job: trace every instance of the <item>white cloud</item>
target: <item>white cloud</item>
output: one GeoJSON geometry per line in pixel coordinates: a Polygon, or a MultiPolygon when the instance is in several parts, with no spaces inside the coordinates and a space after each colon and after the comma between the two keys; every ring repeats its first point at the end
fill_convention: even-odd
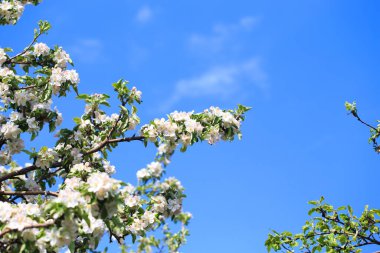
{"type": "Polygon", "coordinates": [[[146,23],[150,21],[153,17],[153,13],[152,9],[148,6],[143,6],[137,13],[136,17],[136,21],[140,23],[146,23]]]}
{"type": "Polygon", "coordinates": [[[70,46],[68,52],[71,54],[74,61],[80,61],[88,63],[94,63],[98,61],[101,56],[103,45],[101,41],[97,39],[81,39],[77,41],[74,45],[70,46]]]}
{"type": "Polygon", "coordinates": [[[219,65],[211,67],[210,69],[200,75],[185,79],[180,80],[176,83],[172,97],[167,100],[167,104],[165,104],[163,109],[168,109],[181,99],[186,98],[211,97],[223,99],[231,98],[235,96],[244,89],[248,89],[254,87],[264,91],[267,89],[266,74],[262,69],[259,60],[253,57],[252,59],[234,64],[219,65]]]}
{"type": "Polygon", "coordinates": [[[162,111],[166,111],[172,108],[175,104],[184,99],[195,99],[198,101],[202,98],[208,98],[220,100],[221,102],[234,101],[238,102],[250,97],[254,91],[258,91],[262,95],[266,95],[269,91],[269,86],[267,80],[267,76],[262,67],[259,57],[247,56],[245,49],[253,44],[247,42],[247,35],[256,25],[259,19],[249,16],[240,18],[236,23],[230,24],[219,24],[214,26],[211,33],[207,35],[196,33],[191,35],[188,42],[193,55],[198,56],[202,59],[203,64],[208,63],[210,67],[203,72],[188,78],[183,78],[175,82],[172,95],[166,101],[161,108],[162,111]]]}
{"type": "Polygon", "coordinates": [[[231,24],[219,24],[214,26],[211,35],[192,34],[189,39],[189,43],[191,48],[198,51],[204,51],[217,53],[231,46],[232,42],[238,40],[238,35],[244,32],[249,32],[258,22],[258,18],[248,16],[240,19],[237,23],[231,24]]]}

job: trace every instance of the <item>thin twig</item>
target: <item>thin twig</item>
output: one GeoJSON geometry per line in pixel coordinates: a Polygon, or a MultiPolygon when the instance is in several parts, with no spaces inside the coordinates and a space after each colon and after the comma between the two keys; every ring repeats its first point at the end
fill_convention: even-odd
{"type": "Polygon", "coordinates": [[[34,38],[30,44],[21,52],[14,56],[9,58],[4,64],[12,63],[12,60],[20,56],[21,56],[27,52],[33,45],[42,34],[40,30],[39,32],[34,38]]]}
{"type": "Polygon", "coordinates": [[[354,117],[360,122],[370,128],[377,132],[379,132],[377,128],[363,121],[357,114],[353,114],[354,117]]]}

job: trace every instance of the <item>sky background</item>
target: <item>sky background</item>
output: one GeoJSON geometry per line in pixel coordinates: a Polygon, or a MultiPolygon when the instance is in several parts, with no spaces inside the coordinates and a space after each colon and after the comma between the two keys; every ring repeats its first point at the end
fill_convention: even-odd
{"type": "MultiPolygon", "coordinates": [[[[175,1],[114,0],[102,1],[59,1],[45,0],[39,7],[28,7],[17,26],[0,27],[0,47],[12,46],[16,52],[22,49],[30,42],[38,20],[43,19],[50,21],[53,29],[39,40],[51,46],[59,44],[71,55],[81,79],[79,89],[81,93],[112,93],[112,83],[123,77],[142,90],[144,103],[138,108],[142,123],[176,110],[191,110],[200,111],[212,105],[231,109],[239,103],[253,107],[242,127],[244,140],[210,146],[206,143],[191,147],[187,153],[177,153],[167,171],[168,176],[175,176],[183,182],[188,196],[183,207],[195,216],[190,225],[191,235],[182,251],[202,253],[211,252],[265,252],[264,241],[271,230],[299,232],[307,217],[308,201],[324,196],[328,202],[336,206],[351,204],[358,214],[366,204],[379,209],[379,157],[367,142],[369,130],[346,113],[344,101],[356,101],[362,118],[373,124],[380,118],[379,87],[380,46],[379,1],[324,1],[320,0],[300,1],[209,0],[175,1]]],[[[147,150],[139,143],[121,144],[109,158],[118,170],[116,177],[125,181],[136,183],[135,172],[154,159],[155,149],[150,145],[147,150]]],[[[64,116],[64,127],[73,126],[72,118],[83,113],[83,103],[72,94],[56,104],[64,116]]],[[[40,143],[54,143],[49,140],[39,140],[40,143]]],[[[117,252],[117,248],[112,246],[110,252],[117,252]]],[[[113,98],[114,112],[117,105],[113,98]]],[[[362,252],[372,252],[373,248],[362,252]]]]}

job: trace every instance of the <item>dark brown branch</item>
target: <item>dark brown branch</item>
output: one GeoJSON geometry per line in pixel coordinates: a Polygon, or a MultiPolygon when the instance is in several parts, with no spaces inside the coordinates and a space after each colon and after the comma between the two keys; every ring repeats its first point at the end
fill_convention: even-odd
{"type": "MultiPolygon", "coordinates": [[[[125,142],[129,142],[137,140],[141,141],[145,139],[145,137],[143,136],[134,136],[130,137],[121,138],[106,140],[102,142],[96,147],[85,152],[84,155],[88,155],[96,152],[100,150],[108,144],[112,143],[125,142]]],[[[11,172],[0,177],[0,184],[4,181],[13,178],[17,176],[26,174],[27,173],[38,169],[40,167],[34,166],[36,165],[32,165],[16,171],[11,172]]],[[[49,167],[54,168],[59,167],[62,165],[59,161],[55,163],[54,163],[49,167]]]]}
{"type": "MultiPolygon", "coordinates": [[[[35,170],[39,168],[38,167],[34,165],[30,165],[32,166],[29,166],[19,170],[11,172],[0,177],[0,183],[4,181],[15,177],[16,176],[23,175],[27,173],[35,170]]],[[[57,162],[51,166],[52,168],[56,167],[60,167],[61,165],[61,163],[57,162]]]]}
{"type": "Polygon", "coordinates": [[[30,86],[24,87],[20,87],[16,90],[26,90],[38,87],[36,85],[32,85],[30,86]]]}
{"type": "Polygon", "coordinates": [[[45,191],[0,191],[0,196],[3,195],[12,195],[16,196],[33,195],[47,195],[51,196],[58,197],[58,193],[57,192],[45,191]]]}
{"type": "MultiPolygon", "coordinates": [[[[101,142],[99,146],[100,148],[99,150],[104,147],[104,146],[108,144],[108,142],[110,139],[115,130],[116,130],[118,122],[120,121],[122,116],[120,115],[122,114],[119,114],[117,119],[116,121],[109,132],[106,138],[103,142],[101,142]]],[[[91,150],[86,152],[85,154],[90,154],[98,151],[97,148],[95,148],[91,149],[91,150]],[[92,150],[96,150],[93,152],[89,152],[92,150]]],[[[94,114],[94,112],[92,113],[94,114]]],[[[94,117],[96,116],[92,116],[94,117]]],[[[124,107],[124,104],[123,105],[124,107]]]]}
{"type": "MultiPolygon", "coordinates": [[[[380,245],[380,241],[379,241],[375,239],[370,238],[370,236],[360,234],[360,233],[356,231],[356,233],[351,233],[349,232],[343,233],[350,236],[356,236],[363,240],[363,241],[368,242],[371,244],[373,244],[380,245]]],[[[338,223],[339,224],[343,226],[343,227],[347,225],[338,218],[339,219],[333,219],[327,216],[326,212],[322,209],[321,210],[322,217],[329,221],[338,223]]],[[[337,234],[337,232],[334,233],[337,234]]]]}
{"type": "MultiPolygon", "coordinates": [[[[114,139],[107,139],[100,143],[98,146],[91,149],[85,152],[84,155],[88,155],[96,152],[101,150],[102,148],[111,143],[125,142],[129,142],[137,140],[141,141],[145,139],[145,137],[143,136],[133,136],[131,137],[120,138],[114,139]]],[[[1,182],[1,177],[0,180],[1,182]]]]}
{"type": "Polygon", "coordinates": [[[31,62],[21,62],[13,61],[10,63],[15,64],[26,65],[30,65],[33,63],[31,62]]]}
{"type": "Polygon", "coordinates": [[[122,138],[112,139],[108,141],[108,143],[112,143],[125,142],[129,142],[137,140],[140,141],[142,141],[146,138],[143,136],[131,136],[133,137],[128,137],[122,138]]]}
{"type": "MultiPolygon", "coordinates": [[[[48,227],[54,224],[54,222],[55,221],[51,220],[45,223],[30,225],[26,226],[21,230],[23,231],[28,229],[39,228],[43,228],[48,227]]],[[[18,229],[14,229],[6,228],[5,230],[0,233],[0,237],[1,239],[4,235],[13,231],[15,231],[18,229]]]]}

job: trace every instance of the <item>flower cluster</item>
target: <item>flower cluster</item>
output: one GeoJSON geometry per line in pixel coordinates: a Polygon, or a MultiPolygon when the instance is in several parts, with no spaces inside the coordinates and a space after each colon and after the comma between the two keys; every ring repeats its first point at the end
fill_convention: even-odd
{"type": "Polygon", "coordinates": [[[50,82],[52,86],[53,93],[56,94],[61,90],[61,85],[66,82],[70,82],[71,84],[76,86],[79,82],[79,76],[75,70],[68,70],[62,71],[62,69],[60,68],[55,68],[53,69],[52,70],[52,74],[50,78],[50,82]]]}
{"type": "MultiPolygon", "coordinates": [[[[75,91],[79,81],[79,77],[76,71],[67,69],[67,63],[71,63],[69,56],[62,48],[58,47],[51,49],[44,43],[34,43],[18,54],[12,57],[7,55],[10,49],[6,49],[0,48],[0,108],[4,113],[0,118],[0,164],[5,165],[12,162],[12,156],[21,152],[24,147],[24,141],[20,138],[21,134],[25,132],[30,133],[33,139],[37,136],[46,123],[49,125],[49,130],[52,131],[62,123],[62,115],[56,108],[52,108],[52,95],[63,96],[72,86],[75,91]],[[33,68],[38,75],[29,75],[29,68],[33,68]],[[16,66],[20,63],[24,74],[18,74],[19,69],[16,66]]],[[[37,156],[36,165],[42,168],[47,168],[56,159],[56,155],[48,154],[43,149],[37,156]]],[[[49,29],[50,25],[46,22],[39,22],[39,32],[35,34],[35,40],[49,29]]],[[[3,0],[2,5],[11,4],[17,4],[18,1],[4,2],[3,0]]],[[[28,1],[21,1],[24,4],[28,1]]]]}
{"type": "Polygon", "coordinates": [[[137,177],[140,181],[141,180],[147,179],[152,177],[155,178],[159,178],[162,174],[163,170],[162,165],[160,162],[155,161],[147,165],[147,168],[144,168],[138,171],[137,173],[137,177]]]}
{"type": "Polygon", "coordinates": [[[24,10],[24,6],[27,4],[31,4],[32,3],[36,5],[41,1],[25,1],[11,0],[13,1],[7,0],[5,0],[0,2],[0,25],[9,24],[15,24],[18,20],[22,14],[24,10]]]}
{"type": "MultiPolygon", "coordinates": [[[[202,113],[195,114],[194,112],[178,112],[176,111],[170,114],[166,120],[163,118],[154,120],[149,124],[143,126],[140,131],[144,137],[148,140],[155,143],[158,147],[158,160],[167,164],[170,162],[170,158],[179,144],[182,144],[181,151],[186,151],[187,147],[199,141],[207,140],[209,144],[214,144],[220,140],[233,140],[236,134],[241,137],[240,129],[241,123],[244,118],[243,114],[250,108],[239,105],[239,106],[235,111],[229,110],[222,110],[216,106],[206,110],[202,113]]],[[[140,179],[142,174],[147,176],[147,171],[143,170],[140,174],[140,179]]]]}
{"type": "Polygon", "coordinates": [[[0,48],[0,67],[7,59],[6,54],[4,49],[2,48],[0,48]]]}
{"type": "Polygon", "coordinates": [[[89,186],[88,191],[91,192],[95,193],[96,197],[100,200],[103,200],[111,195],[115,195],[118,191],[120,186],[119,181],[112,178],[110,178],[108,174],[103,172],[98,172],[91,174],[92,175],[88,178],[87,182],[89,186]]]}
{"type": "Polygon", "coordinates": [[[53,149],[45,147],[43,147],[38,153],[38,155],[35,164],[40,168],[49,168],[54,162],[58,160],[58,155],[53,149]]]}

